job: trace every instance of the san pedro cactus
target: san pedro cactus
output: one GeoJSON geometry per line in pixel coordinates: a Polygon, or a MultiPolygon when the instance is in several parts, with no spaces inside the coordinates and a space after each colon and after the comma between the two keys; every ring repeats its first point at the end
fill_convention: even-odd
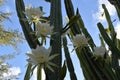
{"type": "MultiPolygon", "coordinates": [[[[104,26],[99,22],[97,25],[99,29],[100,33],[99,35],[101,43],[101,46],[98,46],[95,44],[93,39],[85,27],[84,23],[78,9],[77,10],[75,14],[74,9],[74,5],[73,5],[71,0],[64,0],[64,2],[66,10],[67,15],[69,20],[65,27],[64,25],[63,27],[62,18],[62,13],[61,8],[62,8],[61,4],[61,0],[44,0],[50,3],[50,16],[48,17],[43,16],[44,12],[45,11],[41,9],[43,8],[35,8],[31,6],[26,7],[24,4],[23,0],[15,0],[16,2],[16,9],[19,20],[26,39],[31,49],[31,51],[26,53],[26,54],[29,58],[26,60],[28,61],[27,70],[25,75],[24,80],[30,80],[31,77],[33,73],[34,69],[37,69],[37,80],[42,80],[42,74],[46,74],[45,79],[48,80],[64,80],[67,70],[69,71],[71,80],[77,80],[77,75],[74,70],[74,67],[73,62],[70,56],[69,46],[66,44],[68,44],[67,39],[70,39],[73,45],[72,46],[74,47],[73,51],[75,51],[78,59],[80,63],[80,68],[82,68],[83,73],[85,80],[120,80],[120,69],[119,65],[118,60],[120,57],[120,41],[116,37],[116,32],[114,28],[114,26],[111,20],[110,16],[106,7],[103,3],[102,5],[103,9],[106,16],[107,22],[109,26],[110,34],[108,34],[104,28],[104,26]],[[65,60],[62,68],[62,64],[63,58],[62,60],[62,55],[63,53],[65,56],[65,60]],[[45,48],[46,44],[50,45],[48,49],[45,48]],[[113,54],[109,55],[108,51],[111,51],[112,53],[113,54]],[[50,40],[50,43],[47,43],[46,40],[50,40]],[[62,47],[64,51],[62,54],[62,52],[62,47]],[[45,73],[42,72],[42,68],[43,69],[45,73]],[[107,44],[108,48],[105,48],[107,44]],[[63,38],[63,34],[65,34],[64,36],[63,38]]],[[[118,18],[120,14],[120,12],[118,6],[116,6],[116,7],[118,14],[118,18]]]]}

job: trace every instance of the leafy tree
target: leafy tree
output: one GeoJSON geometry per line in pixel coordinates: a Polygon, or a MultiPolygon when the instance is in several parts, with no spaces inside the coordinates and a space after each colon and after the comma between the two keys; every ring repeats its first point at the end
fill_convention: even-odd
{"type": "MultiPolygon", "coordinates": [[[[3,23],[5,20],[6,19],[10,21],[12,20],[8,17],[13,14],[10,12],[9,13],[0,11],[0,46],[13,46],[15,50],[17,48],[17,44],[19,44],[23,42],[24,40],[22,35],[19,31],[10,29],[5,29],[3,23]]],[[[13,58],[17,55],[13,54],[9,54],[11,53],[5,55],[5,54],[0,55],[0,80],[4,80],[8,79],[8,78],[4,76],[5,72],[7,75],[7,73],[11,73],[9,72],[11,67],[12,67],[9,63],[5,63],[8,62],[6,61],[13,58]]],[[[4,5],[4,3],[8,0],[0,0],[0,7],[4,5]]],[[[9,79],[13,79],[17,77],[18,76],[11,75],[11,77],[9,79]]]]}

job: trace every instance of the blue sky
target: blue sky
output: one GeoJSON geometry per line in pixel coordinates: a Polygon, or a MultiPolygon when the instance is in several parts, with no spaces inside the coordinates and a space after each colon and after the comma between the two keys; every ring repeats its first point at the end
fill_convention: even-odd
{"type": "MultiPolygon", "coordinates": [[[[100,9],[100,5],[103,1],[107,6],[107,8],[111,11],[110,14],[112,16],[112,20],[116,19],[117,17],[116,18],[116,13],[113,6],[110,5],[107,1],[108,0],[72,0],[72,1],[74,5],[74,9],[76,10],[78,6],[78,8],[87,29],[90,33],[92,36],[94,40],[97,45],[100,45],[98,37],[98,29],[96,25],[98,21],[101,21],[106,27],[107,25],[105,21],[105,19],[103,16],[101,19],[100,15],[103,12],[101,8],[100,9]]],[[[23,80],[24,75],[26,70],[26,66],[25,65],[27,64],[26,60],[27,58],[25,54],[28,51],[30,51],[30,49],[27,43],[28,42],[24,42],[23,44],[18,45],[18,47],[20,50],[20,54],[18,55],[13,59],[9,61],[11,65],[20,69],[21,75],[19,76],[20,80],[23,80]]],[[[0,8],[0,10],[8,12],[11,11],[13,12],[13,15],[9,18],[13,21],[11,22],[10,22],[6,20],[4,23],[5,27],[7,28],[9,27],[13,29],[18,29],[21,33],[22,31],[22,30],[19,23],[16,13],[15,8],[15,4],[14,0],[8,0],[6,4],[5,3],[4,7],[0,8]]],[[[45,11],[47,16],[48,14],[49,16],[49,7],[50,7],[49,3],[48,3],[43,0],[23,0],[25,1],[25,5],[31,4],[36,7],[41,6],[43,6],[44,13],[45,11]]],[[[84,78],[82,74],[82,72],[80,68],[79,62],[74,52],[73,54],[72,52],[71,57],[72,59],[75,67],[75,71],[77,75],[78,79],[79,80],[83,80],[84,78]]],[[[0,50],[0,55],[4,53],[4,54],[6,53],[10,53],[14,52],[14,49],[11,47],[0,47],[1,51],[0,50]]],[[[65,0],[62,0],[62,9],[63,19],[65,19],[66,15],[63,1],[65,0]]],[[[116,28],[118,32],[119,32],[118,28],[120,24],[120,23],[115,23],[116,28]]],[[[66,80],[70,80],[68,75],[66,78],[66,80]]],[[[69,48],[72,50],[72,47],[69,48]]],[[[69,76],[69,73],[68,74],[69,76]]]]}

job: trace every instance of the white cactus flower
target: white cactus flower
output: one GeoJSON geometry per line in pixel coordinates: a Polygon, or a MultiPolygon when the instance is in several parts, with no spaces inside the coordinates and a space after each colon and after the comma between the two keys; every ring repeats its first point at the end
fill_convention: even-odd
{"type": "Polygon", "coordinates": [[[74,46],[77,47],[84,47],[88,46],[88,41],[85,37],[84,35],[78,34],[77,35],[73,37],[72,41],[74,46]]]}
{"type": "Polygon", "coordinates": [[[28,18],[30,21],[31,22],[37,22],[41,19],[39,18],[45,13],[41,11],[39,7],[37,8],[32,7],[34,6],[29,5],[25,7],[25,13],[28,18]]]}
{"type": "Polygon", "coordinates": [[[53,28],[55,27],[51,26],[49,25],[51,24],[45,23],[39,23],[37,24],[36,25],[36,33],[38,34],[36,34],[38,37],[43,36],[45,36],[53,34],[53,28]]]}
{"type": "Polygon", "coordinates": [[[94,52],[93,52],[95,56],[99,56],[103,57],[106,51],[107,50],[103,47],[102,46],[98,47],[94,47],[94,52]]]}
{"type": "Polygon", "coordinates": [[[32,52],[26,54],[30,57],[28,60],[28,61],[33,63],[36,64],[47,62],[49,61],[49,56],[51,49],[50,51],[50,47],[49,49],[45,49],[45,48],[41,46],[37,46],[37,48],[36,49],[32,49],[32,52]]]}
{"type": "Polygon", "coordinates": [[[33,64],[36,65],[40,64],[46,66],[44,67],[48,67],[52,72],[53,70],[50,65],[55,66],[57,66],[55,64],[50,62],[50,60],[51,60],[55,57],[59,55],[54,55],[50,56],[51,48],[50,46],[47,50],[45,47],[41,46],[38,46],[38,44],[36,49],[32,49],[32,52],[29,52],[25,54],[30,58],[26,60],[28,61],[28,62],[33,64]]]}

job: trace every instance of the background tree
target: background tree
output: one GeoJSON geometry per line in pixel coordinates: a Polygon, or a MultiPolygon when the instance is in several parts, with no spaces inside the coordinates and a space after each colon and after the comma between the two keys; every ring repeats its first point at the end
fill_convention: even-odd
{"type": "MultiPolygon", "coordinates": [[[[12,15],[12,12],[8,12],[0,11],[0,44],[1,48],[3,45],[4,47],[7,46],[11,46],[15,48],[13,49],[17,49],[17,45],[23,42],[24,40],[22,35],[19,31],[11,29],[12,28],[7,29],[3,28],[5,27],[3,24],[5,20],[5,19],[11,22],[11,18],[10,20],[9,16],[12,15]]],[[[11,53],[5,54],[3,52],[1,56],[0,54],[0,80],[4,80],[13,79],[17,78],[17,76],[11,74],[10,76],[12,77],[5,77],[4,74],[9,74],[10,73],[10,69],[12,66],[8,63],[6,62],[9,60],[15,57],[17,55],[13,53],[11,53]]],[[[0,0],[0,7],[4,5],[4,2],[5,4],[7,0],[0,0]]]]}

